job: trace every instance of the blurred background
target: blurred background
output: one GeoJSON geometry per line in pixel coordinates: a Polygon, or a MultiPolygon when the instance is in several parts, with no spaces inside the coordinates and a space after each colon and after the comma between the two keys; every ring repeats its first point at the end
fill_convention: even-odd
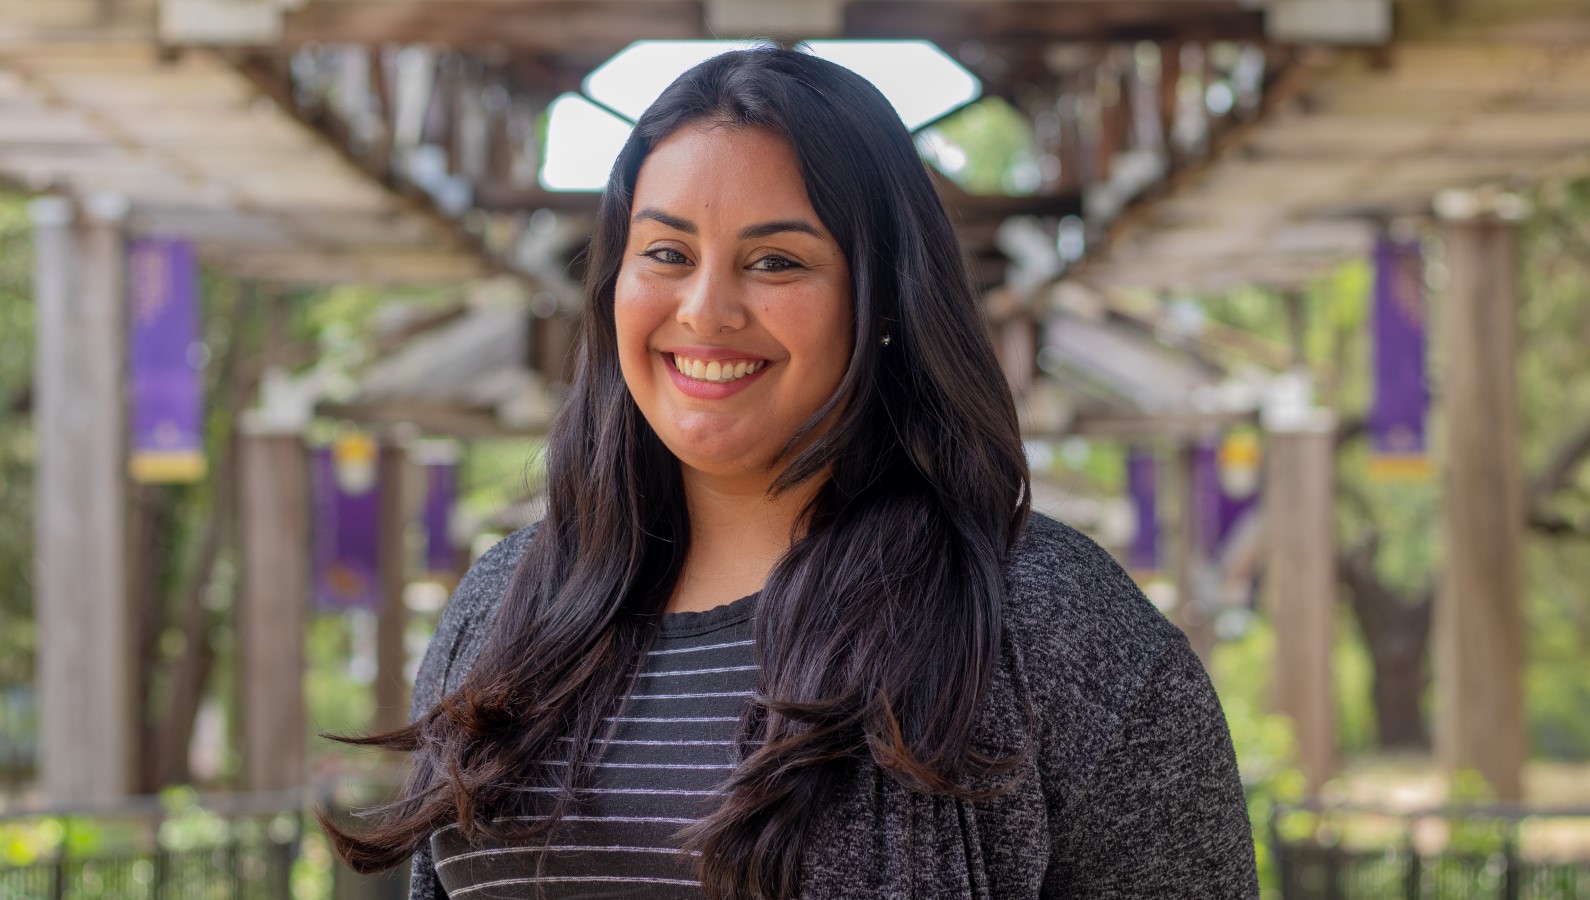
{"type": "Polygon", "coordinates": [[[496,539],[539,518],[543,434],[570,377],[584,249],[602,181],[635,116],[684,68],[749,36],[795,41],[874,80],[900,111],[955,222],[1022,419],[1040,508],[1084,530],[1112,551],[1201,653],[1222,696],[1248,792],[1266,897],[1590,898],[1590,151],[1590,7],[1547,0],[0,0],[0,897],[403,897],[405,873],[360,879],[339,868],[305,808],[324,802],[345,813],[381,800],[403,761],[316,737],[403,724],[413,672],[460,573],[496,539]]]}

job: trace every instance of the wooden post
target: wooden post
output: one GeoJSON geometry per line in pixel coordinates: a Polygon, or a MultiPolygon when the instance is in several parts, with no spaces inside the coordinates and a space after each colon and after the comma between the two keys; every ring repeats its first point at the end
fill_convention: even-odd
{"type": "Polygon", "coordinates": [[[1267,607],[1275,630],[1274,701],[1277,709],[1293,720],[1299,762],[1307,779],[1309,795],[1315,795],[1336,770],[1332,656],[1336,583],[1333,508],[1334,482],[1334,418],[1327,410],[1295,410],[1303,415],[1278,416],[1267,422],[1266,473],[1263,503],[1269,543],[1265,582],[1267,607]]]}
{"type": "Polygon", "coordinates": [[[375,702],[374,729],[379,732],[395,730],[408,722],[408,692],[405,673],[406,655],[404,637],[408,616],[404,595],[407,578],[405,537],[407,521],[404,484],[408,468],[407,449],[389,440],[382,440],[378,469],[381,517],[379,541],[379,557],[381,606],[377,618],[377,665],[374,688],[375,702]]]}
{"type": "Polygon", "coordinates": [[[1012,392],[1019,400],[1031,391],[1035,379],[1037,347],[1039,340],[1038,323],[1028,311],[1021,310],[1005,320],[994,325],[997,340],[996,351],[1012,392]]]}
{"type": "Polygon", "coordinates": [[[1176,622],[1186,634],[1193,649],[1207,665],[1214,645],[1213,613],[1202,596],[1203,568],[1206,563],[1201,554],[1202,538],[1199,518],[1196,444],[1189,439],[1177,445],[1176,468],[1176,487],[1178,494],[1176,526],[1176,571],[1177,589],[1176,622]]]}
{"type": "Polygon", "coordinates": [[[1175,133],[1180,103],[1178,90],[1181,74],[1181,44],[1173,41],[1160,43],[1159,119],[1164,151],[1170,170],[1176,170],[1181,156],[1176,146],[1175,133]]]}
{"type": "Polygon", "coordinates": [[[36,238],[35,287],[37,310],[36,407],[37,463],[35,512],[40,733],[39,762],[44,790],[51,801],[107,800],[133,792],[136,776],[137,727],[132,624],[126,590],[126,419],[123,385],[125,353],[125,200],[112,194],[89,198],[78,221],[71,201],[60,197],[40,198],[31,206],[36,238]]]}
{"type": "Polygon", "coordinates": [[[1477,770],[1504,803],[1522,800],[1521,771],[1527,753],[1522,682],[1525,638],[1522,606],[1524,494],[1520,460],[1516,363],[1517,295],[1514,248],[1515,220],[1523,215],[1522,203],[1510,195],[1488,196],[1464,193],[1443,195],[1436,205],[1444,220],[1445,256],[1451,277],[1439,311],[1438,339],[1443,366],[1442,400],[1447,426],[1446,508],[1447,570],[1436,612],[1437,749],[1444,768],[1477,770]]]}
{"type": "Polygon", "coordinates": [[[269,430],[247,420],[239,442],[242,590],[238,620],[242,761],[242,787],[247,790],[281,790],[299,787],[305,782],[305,707],[302,687],[304,668],[303,642],[310,586],[309,492],[306,451],[297,433],[269,430]]]}

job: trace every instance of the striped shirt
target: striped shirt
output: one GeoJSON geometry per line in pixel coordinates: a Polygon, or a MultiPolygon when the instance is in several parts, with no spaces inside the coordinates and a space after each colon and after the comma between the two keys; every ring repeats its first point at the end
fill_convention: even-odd
{"type": "Polygon", "coordinates": [[[430,840],[437,876],[448,897],[457,900],[518,897],[575,898],[641,897],[674,900],[702,897],[690,858],[681,855],[673,834],[712,808],[718,787],[734,768],[733,735],[758,676],[750,630],[756,594],[706,611],[666,614],[630,700],[619,713],[617,734],[600,761],[594,781],[571,815],[563,820],[550,847],[489,841],[471,846],[453,825],[435,831],[430,840]],[[545,857],[540,874],[536,870],[539,857],[545,857]]]}

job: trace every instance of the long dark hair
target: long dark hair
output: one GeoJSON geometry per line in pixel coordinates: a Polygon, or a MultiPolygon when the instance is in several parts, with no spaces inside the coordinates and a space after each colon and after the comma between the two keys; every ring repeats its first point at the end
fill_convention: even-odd
{"type": "Polygon", "coordinates": [[[526,549],[484,648],[461,684],[406,729],[352,741],[411,753],[409,781],[372,830],[355,835],[323,822],[338,854],[357,871],[378,871],[399,864],[441,826],[456,822],[464,835],[548,839],[590,775],[654,635],[691,543],[679,465],[646,422],[620,376],[613,303],[639,168],[653,146],[683,125],[705,121],[772,131],[791,144],[814,209],[846,255],[853,282],[855,341],[847,371],[834,395],[788,441],[774,493],[826,477],[803,514],[803,531],[767,578],[753,626],[761,679],[739,727],[742,760],[727,783],[722,806],[680,836],[699,856],[699,872],[707,897],[787,898],[796,895],[800,848],[825,791],[843,768],[867,757],[912,790],[974,797],[970,776],[1005,771],[1014,758],[995,759],[972,747],[971,731],[997,665],[1002,628],[1002,562],[1029,514],[1030,488],[1014,407],[982,322],[953,230],[908,133],[886,99],[863,77],[803,52],[769,47],[717,55],[679,77],[642,116],[616,162],[599,210],[590,252],[582,340],[574,384],[549,436],[547,515],[526,549]],[[557,787],[551,809],[539,808],[526,786],[557,787]]]}

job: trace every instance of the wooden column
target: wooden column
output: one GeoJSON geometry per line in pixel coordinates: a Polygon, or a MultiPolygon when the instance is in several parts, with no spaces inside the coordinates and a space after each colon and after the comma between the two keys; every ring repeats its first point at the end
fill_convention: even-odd
{"type": "Polygon", "coordinates": [[[134,791],[137,728],[132,625],[126,590],[126,418],[123,385],[125,361],[124,221],[127,203],[117,196],[99,195],[84,203],[80,217],[69,199],[49,196],[33,202],[37,335],[35,424],[37,443],[35,522],[40,730],[39,762],[44,790],[50,801],[106,800],[134,791]]]}
{"type": "Polygon", "coordinates": [[[1207,665],[1214,645],[1213,610],[1209,608],[1202,590],[1205,563],[1200,549],[1202,544],[1198,499],[1196,444],[1188,439],[1177,446],[1175,483],[1178,496],[1176,526],[1176,568],[1177,590],[1176,622],[1186,634],[1193,649],[1207,665]]]}
{"type": "Polygon", "coordinates": [[[1267,468],[1263,499],[1269,546],[1265,579],[1266,601],[1275,632],[1274,706],[1293,721],[1298,757],[1312,796],[1332,776],[1336,768],[1334,695],[1331,659],[1336,580],[1333,512],[1334,478],[1334,420],[1327,411],[1315,410],[1268,427],[1266,451],[1267,468]]]}
{"type": "Polygon", "coordinates": [[[408,616],[404,595],[407,578],[406,565],[406,525],[408,520],[404,487],[408,466],[407,449],[384,440],[381,445],[378,470],[381,518],[379,542],[379,556],[381,603],[377,618],[377,666],[374,689],[375,701],[374,729],[379,732],[398,729],[408,722],[408,690],[405,672],[406,656],[404,637],[408,616]]]}
{"type": "Polygon", "coordinates": [[[1441,391],[1447,430],[1446,502],[1447,568],[1436,613],[1437,750],[1445,768],[1477,770],[1503,802],[1522,800],[1521,772],[1526,754],[1522,680],[1525,644],[1522,606],[1524,503],[1519,444],[1519,418],[1516,368],[1517,302],[1513,219],[1523,214],[1498,197],[1450,194],[1437,208],[1444,213],[1445,256],[1451,277],[1438,312],[1438,354],[1445,361],[1441,391]]]}
{"type": "Polygon", "coordinates": [[[1012,392],[1019,400],[1032,390],[1036,372],[1036,359],[1040,337],[1038,323],[1030,313],[1023,310],[994,326],[996,334],[996,352],[1012,392]]]}
{"type": "Polygon", "coordinates": [[[307,454],[299,435],[247,426],[239,442],[242,587],[238,624],[243,789],[276,790],[296,788],[304,783],[306,734],[303,691],[305,626],[310,589],[310,514],[307,454]]]}

